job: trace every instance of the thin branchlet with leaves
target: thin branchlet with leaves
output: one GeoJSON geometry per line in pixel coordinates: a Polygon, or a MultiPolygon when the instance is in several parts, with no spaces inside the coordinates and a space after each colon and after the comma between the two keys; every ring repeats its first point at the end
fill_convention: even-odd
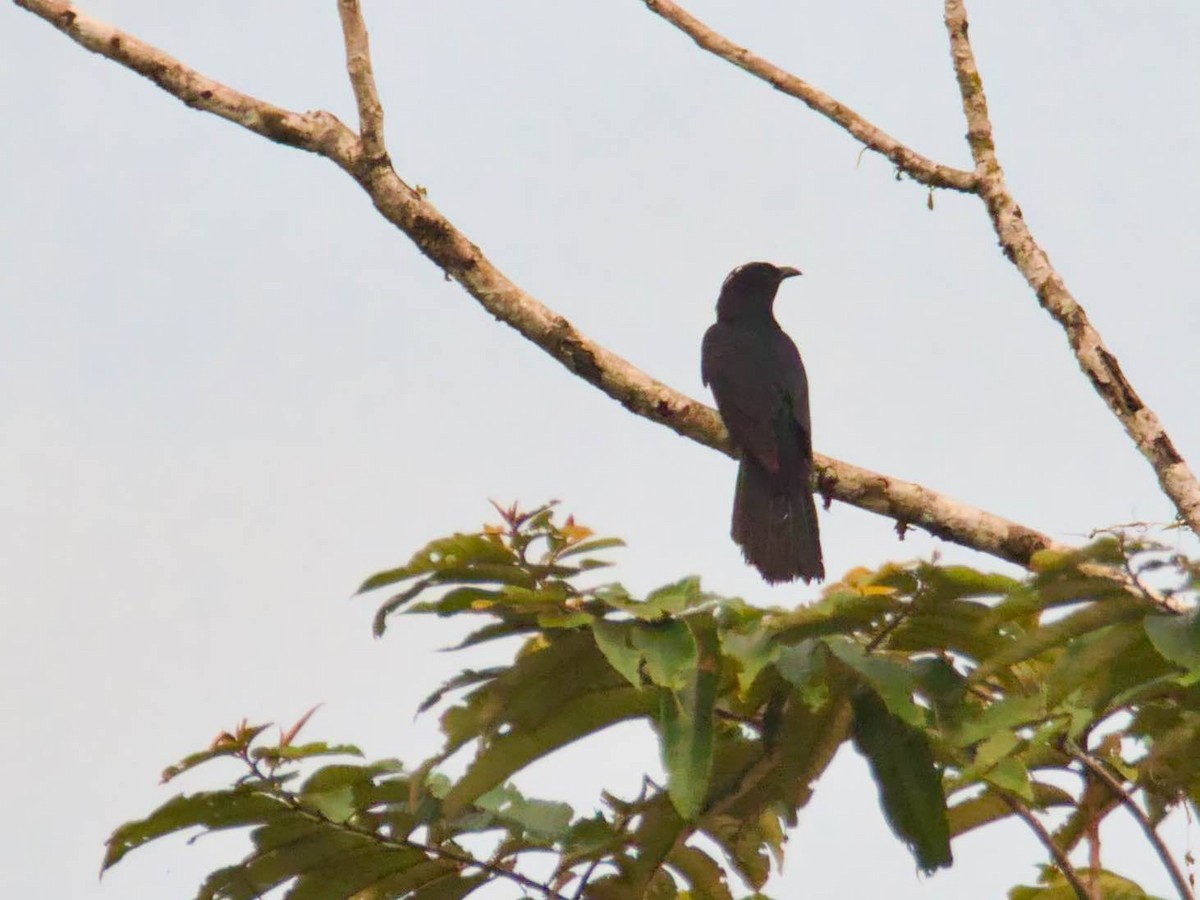
{"type": "Polygon", "coordinates": [[[555,898],[758,897],[786,853],[786,835],[839,747],[849,742],[870,765],[886,820],[926,872],[950,865],[953,838],[1013,816],[1028,823],[1053,859],[1040,884],[1013,889],[1012,897],[1146,896],[1132,881],[1102,869],[1098,825],[1116,809],[1133,810],[1182,897],[1191,897],[1189,881],[1155,829],[1171,809],[1200,800],[1200,627],[1196,615],[1163,611],[1161,594],[1193,608],[1198,567],[1165,545],[1122,533],[1106,534],[1079,551],[1043,554],[1025,580],[926,561],[850,571],[806,609],[764,609],[706,592],[692,576],[639,597],[595,575],[610,563],[595,555],[616,546],[548,505],[531,510],[499,506],[500,523],[432,541],[402,565],[366,579],[362,591],[391,590],[375,621],[378,634],[399,615],[428,614],[478,623],[456,649],[516,639],[510,663],[463,671],[431,694],[421,709],[440,706],[444,748],[412,768],[392,759],[365,764],[354,746],[295,742],[307,716],[271,744],[264,727],[241,725],[163,774],[167,780],[218,758],[236,758],[246,770],[230,787],[173,798],[145,819],[122,826],[110,839],[106,868],[146,842],[179,830],[249,828],[253,845],[247,856],[209,875],[198,898],[252,898],[283,885],[289,898],[461,898],[495,881],[515,882],[528,896],[555,898]],[[595,806],[578,811],[553,798],[530,798],[513,784],[531,764],[621,722],[640,722],[657,737],[660,765],[645,760],[641,791],[622,798],[597,785],[595,806]],[[1137,584],[1154,580],[1157,589],[1141,597],[1092,572],[1097,565],[1126,568],[1137,584]],[[1090,841],[1089,865],[1072,865],[1072,851],[1090,841]],[[449,759],[466,756],[461,776],[446,775],[449,759]],[[334,754],[348,758],[310,771],[315,760],[334,754]],[[1039,816],[1058,811],[1053,831],[1039,816]]]}

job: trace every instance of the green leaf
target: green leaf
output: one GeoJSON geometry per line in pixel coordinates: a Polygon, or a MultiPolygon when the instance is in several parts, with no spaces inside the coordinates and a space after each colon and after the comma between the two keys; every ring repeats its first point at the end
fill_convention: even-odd
{"type": "MultiPolygon", "coordinates": [[[[948,807],[948,819],[951,833],[954,837],[990,823],[1013,815],[1012,807],[995,793],[990,791],[948,807]]],[[[1031,785],[1032,800],[1029,805],[1037,809],[1043,809],[1060,806],[1073,807],[1076,799],[1070,793],[1058,787],[1034,781],[1031,785]]]]}
{"type": "MultiPolygon", "coordinates": [[[[431,859],[422,856],[421,860],[406,869],[378,879],[370,886],[373,892],[364,892],[362,900],[403,897],[407,900],[458,900],[489,881],[491,876],[484,874],[463,878],[458,873],[465,867],[457,861],[446,859],[431,859]]],[[[357,894],[328,893],[311,895],[311,900],[330,900],[334,898],[359,899],[357,894]]]]}
{"type": "Polygon", "coordinates": [[[932,597],[941,600],[955,600],[963,598],[985,596],[1003,596],[1019,588],[1022,583],[1010,577],[995,573],[985,573],[966,566],[956,565],[937,566],[933,565],[921,565],[918,571],[925,591],[932,597]]]}
{"type": "Polygon", "coordinates": [[[1000,760],[983,774],[984,779],[990,783],[1019,797],[1026,801],[1034,801],[1034,796],[1031,783],[1027,769],[1020,761],[1012,757],[1008,757],[1000,760]]]}
{"type": "Polygon", "coordinates": [[[350,744],[330,745],[324,742],[312,742],[301,745],[262,747],[256,747],[251,753],[252,758],[258,760],[269,760],[274,762],[291,761],[329,756],[342,756],[346,755],[362,757],[364,753],[357,747],[350,744]]]}
{"type": "Polygon", "coordinates": [[[1193,610],[1185,615],[1157,615],[1147,617],[1143,625],[1145,632],[1155,648],[1164,658],[1189,672],[1200,670],[1200,610],[1193,610]]]}
{"type": "Polygon", "coordinates": [[[406,565],[378,573],[366,579],[357,591],[363,593],[400,582],[416,576],[449,569],[466,570],[473,567],[494,566],[497,573],[506,568],[514,568],[518,558],[494,535],[477,533],[473,534],[458,534],[431,542],[411,557],[406,565]]]}
{"type": "MultiPolygon", "coordinates": [[[[253,835],[256,850],[244,860],[211,873],[200,889],[198,896],[202,900],[256,900],[271,889],[307,872],[325,872],[335,876],[349,875],[356,867],[346,865],[348,860],[378,848],[369,836],[306,821],[293,813],[289,821],[270,824],[256,830],[253,835]]],[[[422,856],[415,851],[398,849],[394,856],[388,855],[389,864],[402,867],[411,865],[422,856]]]]}
{"type": "Polygon", "coordinates": [[[644,619],[655,619],[678,614],[709,599],[709,595],[702,593],[699,577],[689,576],[675,583],[656,589],[648,595],[643,603],[630,607],[628,611],[644,619]]]}
{"type": "Polygon", "coordinates": [[[464,586],[445,592],[438,600],[410,607],[409,612],[430,613],[445,617],[474,608],[491,606],[503,600],[505,595],[502,591],[483,588],[475,586],[464,586]]]}
{"type": "Polygon", "coordinates": [[[598,648],[612,667],[617,671],[633,686],[641,688],[642,682],[640,669],[643,657],[641,651],[632,646],[631,640],[635,622],[615,622],[608,620],[597,620],[592,626],[592,634],[598,648]]]}
{"type": "Polygon", "coordinates": [[[694,900],[734,900],[727,884],[725,871],[716,860],[703,851],[695,847],[684,845],[673,848],[667,858],[668,865],[682,876],[689,886],[690,890],[688,896],[694,900]]]}
{"type": "Polygon", "coordinates": [[[640,691],[632,687],[622,686],[587,693],[566,702],[538,727],[528,730],[522,729],[498,738],[482,749],[465,774],[451,789],[442,802],[444,814],[448,819],[462,811],[477,798],[535,760],[589,734],[625,720],[650,715],[659,701],[653,692],[640,691]]]}
{"type": "MultiPolygon", "coordinates": [[[[1084,885],[1090,886],[1096,897],[1101,897],[1105,900],[1155,900],[1133,881],[1105,870],[1094,870],[1086,868],[1078,868],[1074,871],[1084,885]]],[[[1040,886],[1019,886],[1009,890],[1009,900],[1077,900],[1077,892],[1057,869],[1048,866],[1043,869],[1040,886]]]]}
{"type": "Polygon", "coordinates": [[[925,723],[925,712],[912,700],[916,682],[914,673],[904,664],[879,654],[868,654],[859,643],[843,638],[832,637],[824,639],[832,654],[860,675],[883,700],[892,714],[912,726],[921,728],[925,723]]]}
{"type": "Polygon", "coordinates": [[[275,817],[288,814],[290,808],[276,797],[247,788],[175,796],[144,819],[133,821],[120,826],[108,839],[102,870],[111,867],[130,851],[148,842],[175,832],[199,826],[212,830],[242,827],[267,821],[275,817]]]}
{"type": "Polygon", "coordinates": [[[765,630],[756,627],[752,630],[738,631],[722,629],[720,637],[723,652],[738,662],[738,680],[739,690],[744,694],[748,692],[762,670],[776,661],[781,649],[765,630]]]}
{"type": "Polygon", "coordinates": [[[879,593],[864,594],[856,591],[834,590],[816,603],[783,613],[776,613],[770,618],[769,629],[782,643],[797,643],[805,638],[844,633],[873,628],[884,619],[887,613],[894,613],[905,606],[894,593],[883,588],[878,588],[879,593]]]}
{"type": "Polygon", "coordinates": [[[1047,715],[1045,700],[1042,696],[1013,695],[991,703],[980,710],[974,718],[965,720],[950,736],[957,747],[967,747],[989,738],[998,733],[1010,734],[1018,728],[1040,720],[1047,715]]]}
{"type": "MultiPolygon", "coordinates": [[[[382,843],[364,843],[356,847],[350,846],[332,858],[322,859],[314,854],[303,854],[299,860],[303,867],[298,873],[300,877],[287,895],[287,900],[339,900],[359,897],[389,880],[402,876],[412,879],[414,875],[430,865],[423,853],[411,849],[392,847],[382,843]]],[[[256,893],[249,896],[255,899],[261,895],[256,893]]]]}
{"type": "Polygon", "coordinates": [[[1089,604],[1057,621],[1037,628],[1017,638],[1007,647],[982,662],[967,678],[972,682],[977,682],[1017,663],[1040,655],[1052,649],[1063,646],[1073,639],[1116,623],[1141,619],[1147,611],[1147,602],[1127,595],[1123,595],[1102,602],[1089,604]]]}
{"type": "Polygon", "coordinates": [[[938,726],[949,731],[956,729],[969,712],[965,703],[966,691],[966,679],[951,663],[939,656],[912,660],[911,666],[920,691],[929,701],[933,708],[938,726]]]}
{"type": "Polygon", "coordinates": [[[558,559],[564,559],[578,554],[595,552],[612,548],[627,546],[621,538],[609,537],[592,539],[583,541],[558,554],[558,559]]]}
{"type": "Polygon", "coordinates": [[[573,814],[572,808],[567,803],[532,799],[522,799],[513,803],[502,811],[505,817],[519,824],[525,832],[542,839],[557,840],[565,836],[573,814]]]}
{"type": "Polygon", "coordinates": [[[580,611],[567,611],[561,612],[540,613],[537,617],[537,626],[543,630],[572,629],[588,626],[597,619],[590,613],[580,611]]]}
{"type": "Polygon", "coordinates": [[[441,701],[445,694],[450,692],[493,680],[508,669],[501,666],[497,666],[480,670],[466,669],[444,683],[422,701],[418,707],[418,714],[426,711],[441,701]]]}
{"type": "Polygon", "coordinates": [[[827,663],[830,653],[829,647],[821,640],[809,638],[796,645],[789,645],[779,648],[775,668],[784,679],[797,688],[798,694],[809,707],[816,709],[825,703],[829,695],[827,663]]]}
{"type": "Polygon", "coordinates": [[[891,828],[910,849],[919,867],[927,873],[951,865],[950,833],[940,773],[934,763],[932,752],[924,734],[890,713],[880,696],[868,689],[860,689],[852,698],[854,717],[853,735],[856,748],[867,759],[880,792],[881,805],[891,828]]]}
{"type": "Polygon", "coordinates": [[[712,769],[713,749],[714,707],[719,677],[719,647],[715,629],[711,621],[692,619],[688,630],[700,655],[688,674],[687,681],[677,692],[662,692],[659,719],[663,760],[668,776],[668,790],[670,797],[681,817],[686,820],[693,820],[701,809],[706,796],[712,769]]]}
{"type": "Polygon", "coordinates": [[[687,684],[697,665],[698,652],[697,643],[691,630],[682,620],[666,620],[653,623],[641,623],[630,632],[631,643],[641,654],[645,663],[645,672],[654,683],[670,689],[677,689],[687,684]]]}

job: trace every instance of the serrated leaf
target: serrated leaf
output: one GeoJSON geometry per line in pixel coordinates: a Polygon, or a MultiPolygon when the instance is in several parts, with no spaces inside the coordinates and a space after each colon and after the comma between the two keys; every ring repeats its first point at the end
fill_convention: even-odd
{"type": "MultiPolygon", "coordinates": [[[[990,823],[1013,815],[1012,807],[993,792],[988,792],[948,807],[948,819],[951,833],[954,837],[990,823]]],[[[1029,805],[1036,809],[1064,806],[1074,806],[1075,800],[1073,795],[1059,787],[1033,781],[1031,785],[1032,798],[1029,805]]]]}
{"type": "Polygon", "coordinates": [[[920,691],[932,705],[938,725],[947,730],[954,731],[969,712],[964,702],[966,694],[966,679],[951,663],[940,657],[913,659],[911,666],[920,691]]]}
{"type": "Polygon", "coordinates": [[[640,671],[643,653],[631,645],[631,633],[636,624],[632,622],[615,622],[607,620],[597,620],[592,626],[592,634],[598,648],[610,665],[624,677],[632,686],[641,687],[642,681],[640,671]]]}
{"type": "Polygon", "coordinates": [[[505,599],[503,592],[474,586],[464,586],[447,591],[437,600],[410,606],[408,613],[432,613],[444,618],[469,609],[477,609],[484,605],[493,605],[505,599]]]}
{"type": "Polygon", "coordinates": [[[998,761],[983,773],[983,778],[991,784],[1015,795],[1028,802],[1033,801],[1034,797],[1028,771],[1020,761],[1012,757],[1008,757],[998,761]]]}
{"type": "Polygon", "coordinates": [[[1040,627],[1015,639],[1010,645],[982,662],[967,678],[972,682],[977,682],[1017,663],[1040,655],[1052,649],[1063,646],[1073,639],[1093,631],[1122,622],[1140,619],[1147,611],[1147,601],[1125,595],[1099,603],[1092,603],[1054,622],[1040,627]]]}
{"type": "Polygon", "coordinates": [[[668,793],[682,819],[693,820],[702,808],[710,780],[713,758],[714,707],[718,683],[719,647],[715,629],[711,622],[693,620],[688,630],[699,657],[688,672],[686,681],[678,691],[662,691],[659,719],[662,756],[668,775],[668,793]]]}
{"type": "Polygon", "coordinates": [[[419,897],[425,900],[457,900],[489,881],[489,875],[482,874],[464,878],[458,874],[464,867],[462,863],[448,859],[431,859],[422,855],[421,859],[407,868],[378,879],[370,886],[362,890],[362,895],[315,895],[311,900],[323,900],[344,897],[348,900],[388,900],[403,897],[407,900],[415,900],[419,897]]]}
{"type": "Polygon", "coordinates": [[[362,757],[364,753],[357,747],[350,744],[330,745],[324,742],[312,742],[301,745],[258,747],[253,750],[250,756],[254,759],[269,759],[275,761],[295,761],[326,756],[343,755],[362,757]]]}
{"type": "Polygon", "coordinates": [[[732,895],[727,884],[725,871],[719,863],[701,849],[685,845],[674,847],[667,858],[668,865],[682,876],[689,886],[687,896],[696,900],[732,900],[732,895]]]}
{"type": "Polygon", "coordinates": [[[231,790],[179,795],[169,800],[144,819],[128,822],[116,829],[108,840],[102,870],[111,867],[130,851],[148,842],[172,833],[200,826],[212,830],[242,827],[268,821],[275,817],[288,814],[290,808],[278,799],[270,795],[243,788],[236,788],[231,790]]]}
{"type": "Polygon", "coordinates": [[[843,638],[828,638],[824,641],[835,657],[859,674],[886,704],[891,713],[910,725],[921,728],[925,723],[925,713],[915,703],[912,696],[916,686],[916,680],[912,671],[901,663],[878,654],[868,654],[860,644],[843,638]]]}
{"type": "Polygon", "coordinates": [[[881,803],[886,819],[893,830],[910,849],[919,867],[927,873],[951,865],[950,834],[941,778],[925,735],[889,712],[883,700],[873,690],[861,689],[852,698],[854,717],[853,737],[856,747],[867,760],[879,789],[881,803]]]}
{"type": "Polygon", "coordinates": [[[287,900],[357,900],[365,893],[400,875],[412,876],[427,861],[423,853],[407,848],[391,847],[381,842],[375,844],[367,843],[319,863],[312,856],[308,860],[309,867],[302,870],[299,878],[287,895],[287,900]]]}
{"type": "MultiPolygon", "coordinates": [[[[1095,895],[1106,900],[1157,900],[1149,896],[1137,883],[1106,870],[1095,870],[1087,868],[1076,868],[1075,873],[1084,885],[1088,885],[1095,895]]],[[[1073,887],[1057,869],[1045,867],[1040,886],[1019,886],[1010,890],[1008,896],[1012,900],[1077,900],[1078,895],[1073,887]]]]}
{"type": "Polygon", "coordinates": [[[819,602],[785,613],[772,615],[768,627],[771,633],[783,643],[797,643],[806,638],[845,633],[871,627],[881,621],[887,613],[897,611],[905,605],[894,594],[864,595],[856,591],[831,589],[819,602]]]}
{"type": "Polygon", "coordinates": [[[539,839],[558,840],[565,836],[570,825],[573,812],[571,807],[565,803],[534,799],[520,798],[502,807],[499,811],[505,818],[517,824],[527,833],[539,839]]]}
{"type": "Polygon", "coordinates": [[[656,619],[678,614],[707,600],[709,596],[702,592],[698,576],[688,576],[677,582],[659,588],[648,594],[643,603],[630,607],[628,611],[644,619],[656,619]]]}
{"type": "Polygon", "coordinates": [[[812,639],[807,639],[795,645],[789,645],[779,648],[775,668],[783,678],[797,688],[805,689],[814,679],[824,678],[826,670],[826,660],[830,649],[824,642],[812,639]]]}
{"type": "Polygon", "coordinates": [[[734,631],[722,629],[720,637],[722,649],[726,655],[738,662],[738,689],[744,694],[749,690],[763,669],[775,662],[781,649],[764,629],[756,629],[747,631],[734,631]]]}
{"type": "Polygon", "coordinates": [[[418,714],[426,711],[438,703],[446,693],[489,681],[494,679],[507,670],[507,667],[497,666],[479,670],[467,669],[442,684],[432,693],[423,700],[418,707],[418,714]]]}
{"type": "Polygon", "coordinates": [[[570,547],[566,550],[558,554],[558,558],[563,559],[576,555],[627,546],[621,538],[609,537],[582,541],[570,547]]]}
{"type": "Polygon", "coordinates": [[[640,691],[629,685],[586,693],[563,704],[537,728],[517,731],[497,738],[481,750],[464,775],[451,789],[443,801],[444,815],[449,818],[463,810],[479,796],[504,781],[531,762],[584,736],[630,718],[648,715],[656,708],[658,699],[653,692],[640,691]]]}
{"type": "Polygon", "coordinates": [[[1143,624],[1144,630],[1156,650],[1167,660],[1190,672],[1200,669],[1200,610],[1194,610],[1184,615],[1156,615],[1147,617],[1143,624]]]}
{"type": "Polygon", "coordinates": [[[654,683],[670,689],[677,689],[688,683],[696,667],[698,655],[697,643],[692,631],[682,620],[673,619],[650,623],[640,623],[630,631],[630,640],[634,648],[638,650],[644,661],[646,674],[654,683]]]}
{"type": "Polygon", "coordinates": [[[496,571],[513,566],[518,560],[513,552],[488,534],[459,534],[432,541],[412,556],[406,565],[377,573],[366,579],[357,591],[363,593],[394,584],[416,576],[449,569],[466,570],[472,567],[489,566],[497,567],[496,571]]]}
{"type": "MultiPolygon", "coordinates": [[[[323,870],[343,874],[347,872],[346,860],[364,850],[372,850],[371,838],[364,835],[301,821],[285,823],[285,827],[267,825],[252,834],[257,849],[239,863],[216,870],[207,877],[197,896],[202,900],[256,900],[271,889],[307,872],[323,870]],[[297,832],[291,825],[308,826],[305,830],[297,832]]],[[[397,863],[401,865],[411,864],[420,854],[410,851],[398,851],[397,863]]]]}
{"type": "Polygon", "coordinates": [[[596,621],[596,617],[589,613],[581,611],[565,611],[563,612],[539,613],[536,619],[538,627],[544,630],[571,629],[585,627],[596,621]]]}
{"type": "Polygon", "coordinates": [[[964,720],[951,736],[954,746],[966,747],[985,740],[998,733],[1011,733],[1021,726],[1029,724],[1045,717],[1047,713],[1044,697],[1013,695],[991,703],[984,707],[972,718],[964,720]]]}
{"type": "Polygon", "coordinates": [[[966,566],[956,565],[935,566],[928,565],[920,567],[919,572],[925,590],[931,595],[931,599],[952,600],[971,597],[1005,595],[1020,587],[1020,582],[1008,576],[995,573],[985,573],[966,566]]]}

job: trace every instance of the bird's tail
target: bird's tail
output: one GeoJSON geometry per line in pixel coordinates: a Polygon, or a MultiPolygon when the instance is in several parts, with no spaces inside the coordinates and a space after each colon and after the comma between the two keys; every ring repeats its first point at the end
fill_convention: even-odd
{"type": "Polygon", "coordinates": [[[802,578],[806,582],[825,578],[816,508],[810,484],[810,466],[805,464],[784,475],[770,473],[751,458],[745,456],[739,466],[732,520],[732,538],[741,548],[747,561],[755,567],[769,584],[802,578]]]}

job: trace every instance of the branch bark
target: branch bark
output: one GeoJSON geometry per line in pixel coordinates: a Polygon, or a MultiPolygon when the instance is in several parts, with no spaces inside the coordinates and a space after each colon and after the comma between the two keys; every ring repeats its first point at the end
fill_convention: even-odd
{"type": "MultiPolygon", "coordinates": [[[[271,140],[325,156],[352,176],[366,191],[381,214],[412,239],[420,251],[467,290],[487,311],[542,349],[572,372],[637,414],[698,443],[736,456],[717,411],[654,379],[623,358],[589,339],[565,319],[514,284],[459,230],[395,172],[385,152],[370,152],[367,142],[329,112],[296,113],[233,90],[205,76],[162,51],[84,13],[67,0],[13,0],[18,5],[49,22],[77,43],[142,75],[188,105],[225,118],[271,140]]],[[[917,526],[938,537],[1023,566],[1041,549],[1065,549],[1045,534],[945,496],[930,489],[818,454],[815,458],[820,490],[825,496],[895,520],[900,527],[917,526]]],[[[348,63],[364,130],[376,129],[375,148],[382,151],[382,114],[374,88],[364,28],[355,0],[339,0],[345,29],[348,63]]]]}
{"type": "Polygon", "coordinates": [[[384,114],[373,73],[368,34],[358,0],[338,0],[339,15],[341,20],[347,59],[347,70],[355,97],[358,110],[360,135],[364,151],[370,158],[383,157],[386,153],[383,127],[384,114]]]}
{"type": "Polygon", "coordinates": [[[727,39],[670,0],[642,0],[649,9],[689,36],[702,48],[742,69],[788,95],[800,100],[812,109],[840,126],[865,146],[889,159],[898,169],[917,181],[928,186],[966,192],[976,192],[976,173],[940,164],[916,152],[869,121],[852,109],[804,80],[727,39]]]}
{"type": "Polygon", "coordinates": [[[976,191],[983,200],[1005,256],[1018,268],[1046,311],[1060,324],[1085,376],[1116,417],[1155,472],[1162,490],[1172,500],[1181,519],[1200,535],[1200,485],[1154,412],[1143,402],[1122,371],[1119,364],[1030,231],[1019,206],[1009,192],[996,152],[984,89],[968,36],[969,29],[964,0],[945,0],[945,23],[949,36],[952,58],[968,128],[967,139],[975,165],[976,191]]]}
{"type": "Polygon", "coordinates": [[[1031,830],[1046,849],[1055,863],[1056,868],[1061,872],[1079,900],[1098,900],[1083,882],[1065,854],[1058,846],[1053,838],[1024,802],[1005,791],[996,793],[1031,830]]]}

